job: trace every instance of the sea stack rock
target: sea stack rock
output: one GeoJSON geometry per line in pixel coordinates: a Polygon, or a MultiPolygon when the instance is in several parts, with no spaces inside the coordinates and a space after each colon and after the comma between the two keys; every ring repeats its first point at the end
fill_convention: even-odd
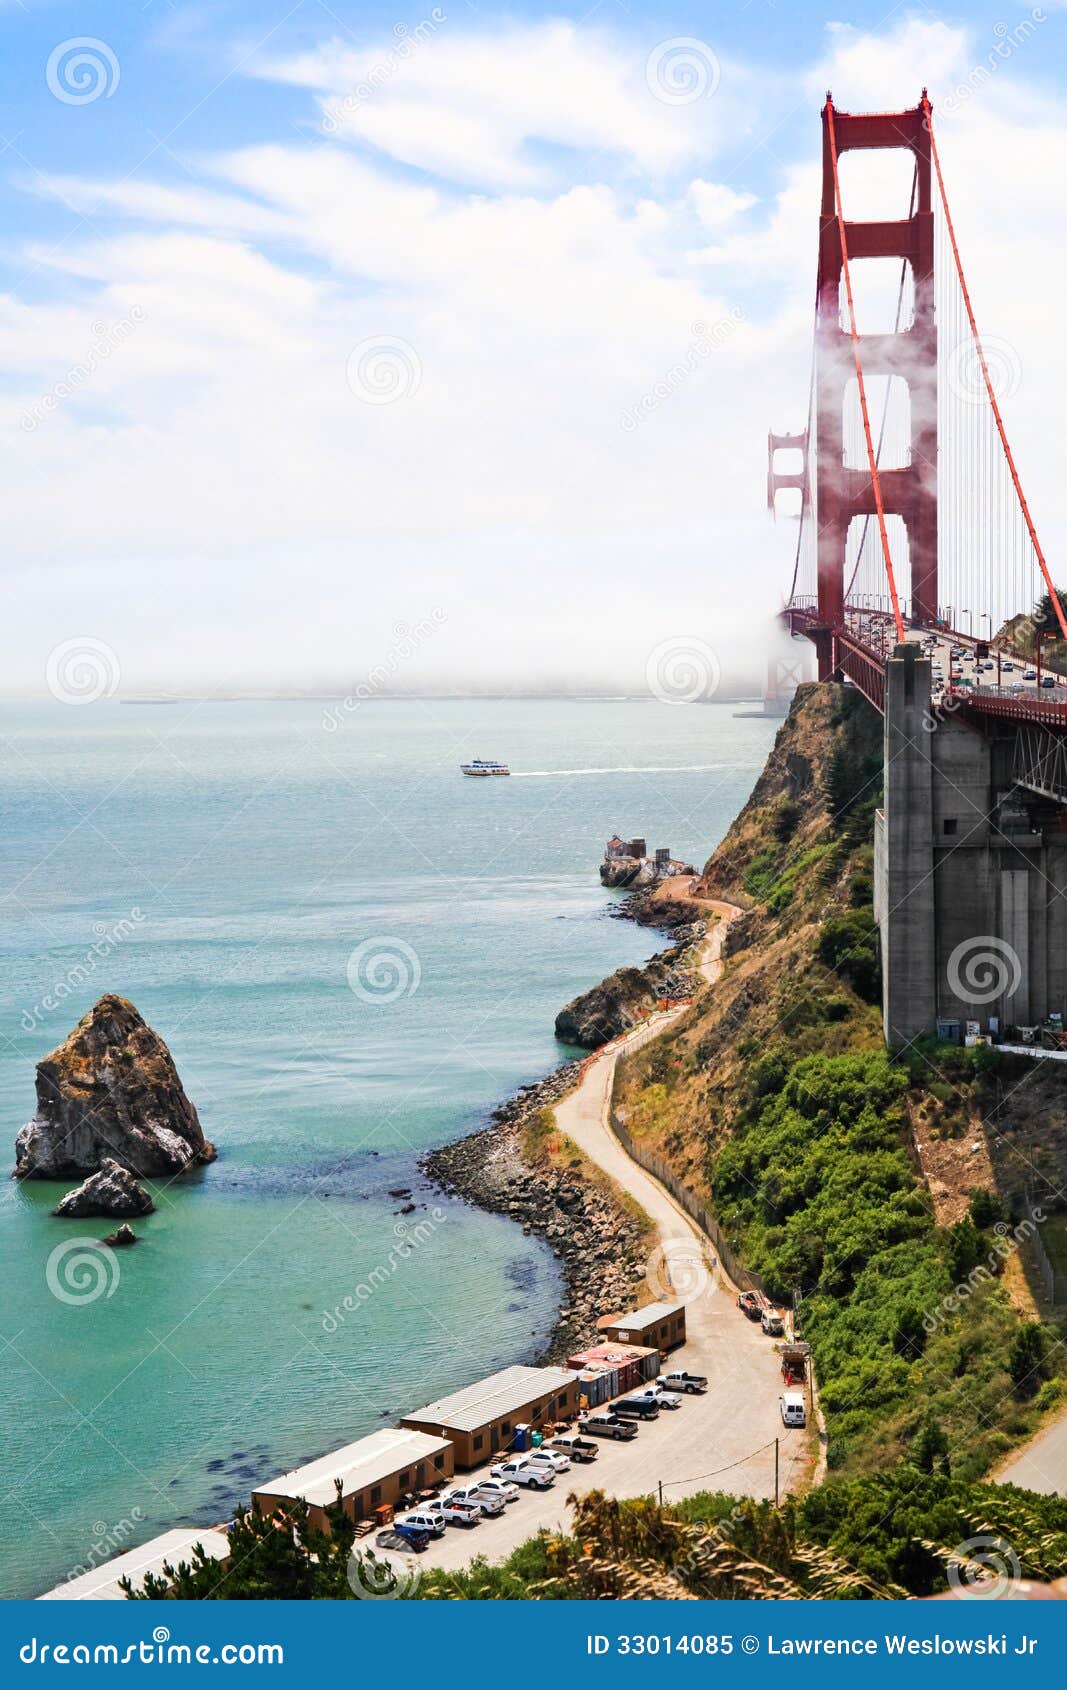
{"type": "Polygon", "coordinates": [[[112,1159],[106,1159],[99,1170],[66,1195],[53,1212],[56,1217],[71,1218],[104,1215],[117,1217],[149,1214],[156,1208],[148,1193],[128,1170],[112,1159]]]}
{"type": "Polygon", "coordinates": [[[111,994],[102,997],[60,1046],[38,1063],[36,1083],[37,1107],[34,1118],[17,1134],[15,1177],[54,1179],[96,1173],[109,1159],[139,1177],[168,1176],[216,1159],[215,1147],[204,1137],[195,1108],[184,1092],[168,1048],[128,1000],[111,994]]]}

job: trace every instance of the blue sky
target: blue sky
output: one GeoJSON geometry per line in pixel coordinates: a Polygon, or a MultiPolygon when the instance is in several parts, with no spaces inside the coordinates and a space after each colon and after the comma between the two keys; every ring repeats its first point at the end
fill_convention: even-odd
{"type": "Polygon", "coordinates": [[[8,514],[10,689],[42,691],[55,644],[86,639],[114,651],[122,686],[349,684],[393,649],[397,631],[437,613],[434,638],[404,661],[410,684],[508,678],[635,683],[650,641],[691,636],[737,658],[753,616],[770,617],[791,544],[787,524],[769,530],[761,510],[765,427],[800,426],[805,404],[821,96],[828,80],[845,109],[910,104],[929,80],[984,324],[1012,347],[1023,378],[1006,398],[1037,508],[1062,546],[1053,422],[1063,367],[1052,324],[1063,276],[1058,240],[1066,162],[1062,7],[852,5],[846,19],[798,4],[501,7],[449,0],[442,6],[59,4],[9,0],[1,8],[0,239],[0,494],[8,514]],[[1027,313],[1019,314],[1016,261],[1031,279],[1027,313]]]}

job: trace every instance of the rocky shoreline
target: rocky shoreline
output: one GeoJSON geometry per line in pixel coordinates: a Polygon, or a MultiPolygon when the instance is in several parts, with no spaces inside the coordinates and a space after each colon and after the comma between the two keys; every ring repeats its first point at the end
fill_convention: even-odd
{"type": "Polygon", "coordinates": [[[494,1111],[491,1125],[431,1153],[420,1164],[426,1175],[448,1195],[458,1196],[490,1212],[504,1214],[522,1225],[524,1233],[544,1238],[561,1263],[567,1293],[552,1333],[536,1363],[559,1363],[594,1339],[598,1317],[633,1306],[637,1284],[645,1278],[646,1232],[636,1214],[617,1202],[606,1185],[587,1176],[581,1165],[562,1169],[528,1162],[523,1148],[527,1127],[542,1110],[550,1108],[579,1082],[582,1063],[569,1062],[494,1111]]]}
{"type": "MultiPolygon", "coordinates": [[[[528,1127],[543,1110],[550,1109],[579,1083],[583,1062],[575,1059],[526,1087],[494,1111],[489,1125],[430,1154],[419,1163],[426,1175],[448,1195],[457,1196],[489,1212],[505,1214],[548,1243],[561,1263],[567,1293],[555,1326],[538,1362],[558,1363],[594,1339],[598,1317],[633,1306],[646,1273],[647,1231],[638,1215],[618,1201],[605,1181],[590,1178],[583,1163],[562,1169],[527,1159],[524,1143],[528,1127]]],[[[693,903],[660,901],[639,889],[615,906],[617,917],[666,930],[672,943],[640,969],[627,970],[641,984],[641,995],[659,996],[668,980],[675,996],[687,995],[698,981],[680,962],[686,948],[704,936],[707,923],[693,920],[693,903]]],[[[611,977],[582,998],[595,999],[616,976],[611,977]]]]}

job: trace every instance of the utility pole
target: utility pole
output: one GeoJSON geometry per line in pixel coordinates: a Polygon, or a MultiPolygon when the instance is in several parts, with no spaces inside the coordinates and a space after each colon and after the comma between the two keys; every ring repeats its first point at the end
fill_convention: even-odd
{"type": "Polygon", "coordinates": [[[778,1508],[779,1504],[779,1438],[775,1437],[775,1507],[778,1508]]]}
{"type": "Polygon", "coordinates": [[[658,1496],[659,1506],[663,1507],[663,1482],[661,1479],[658,1483],[658,1496]]]}

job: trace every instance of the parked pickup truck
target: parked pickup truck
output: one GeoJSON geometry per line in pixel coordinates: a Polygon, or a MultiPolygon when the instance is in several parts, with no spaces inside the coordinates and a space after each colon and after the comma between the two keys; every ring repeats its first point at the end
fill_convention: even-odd
{"type": "Polygon", "coordinates": [[[632,1420],[619,1418],[614,1412],[589,1414],[580,1420],[582,1432],[593,1436],[628,1441],[636,1437],[638,1429],[632,1420]]]}
{"type": "Polygon", "coordinates": [[[744,1290],[737,1295],[737,1306],[752,1321],[760,1320],[764,1309],[770,1306],[769,1301],[763,1293],[753,1290],[744,1290]]]}
{"type": "Polygon", "coordinates": [[[622,1417],[650,1420],[658,1418],[660,1405],[652,1395],[642,1395],[621,1398],[612,1403],[612,1409],[615,1414],[622,1417]]]}
{"type": "Polygon", "coordinates": [[[491,1468],[491,1477],[529,1488],[540,1489],[550,1488],[555,1482],[554,1472],[544,1463],[533,1465],[526,1456],[522,1456],[499,1464],[491,1468]]]}
{"type": "Polygon", "coordinates": [[[448,1524],[470,1528],[480,1524],[482,1511],[479,1505],[451,1497],[444,1497],[440,1503],[440,1510],[448,1524]]]}
{"type": "Polygon", "coordinates": [[[443,1503],[458,1502],[478,1509],[480,1514],[487,1517],[502,1514],[505,1508],[505,1500],[490,1493],[482,1494],[477,1484],[468,1486],[455,1488],[446,1493],[442,1499],[443,1503]]]}
{"type": "Polygon", "coordinates": [[[784,1332],[783,1317],[781,1311],[772,1307],[761,1310],[761,1325],[764,1333],[771,1336],[782,1336],[784,1332]]]}
{"type": "Polygon", "coordinates": [[[594,1461],[599,1455],[599,1448],[594,1441],[572,1434],[566,1434],[552,1439],[550,1447],[566,1455],[573,1462],[586,1463],[594,1461]]]}
{"type": "Polygon", "coordinates": [[[679,1370],[660,1375],[657,1382],[669,1390],[689,1394],[705,1394],[708,1387],[708,1381],[706,1377],[679,1370]]]}
{"type": "Polygon", "coordinates": [[[642,1392],[638,1394],[638,1400],[652,1399],[660,1409],[677,1410],[681,1408],[681,1398],[679,1394],[666,1386],[659,1379],[648,1384],[642,1392]]]}

